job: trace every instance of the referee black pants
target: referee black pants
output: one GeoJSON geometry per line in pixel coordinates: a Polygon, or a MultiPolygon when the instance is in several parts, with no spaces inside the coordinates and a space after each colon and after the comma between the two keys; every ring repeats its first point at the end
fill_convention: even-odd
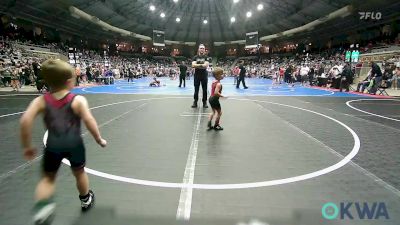
{"type": "Polygon", "coordinates": [[[236,88],[239,88],[241,81],[243,83],[243,87],[246,88],[245,80],[245,76],[239,76],[239,78],[237,82],[236,88]]]}
{"type": "Polygon", "coordinates": [[[207,87],[208,79],[207,75],[195,75],[194,78],[194,85],[195,89],[194,98],[194,102],[197,103],[198,101],[198,97],[200,85],[201,83],[203,94],[202,100],[203,104],[207,104],[207,87]]]}
{"type": "Polygon", "coordinates": [[[180,75],[179,78],[179,83],[180,81],[179,86],[180,88],[181,86],[183,81],[183,87],[185,87],[185,76],[180,75]]]}

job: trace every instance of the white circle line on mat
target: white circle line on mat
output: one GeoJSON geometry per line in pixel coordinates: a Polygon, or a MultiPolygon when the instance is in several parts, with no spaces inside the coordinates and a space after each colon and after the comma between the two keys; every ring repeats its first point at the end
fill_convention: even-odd
{"type": "MultiPolygon", "coordinates": [[[[85,167],[85,171],[90,174],[109,179],[133,184],[157,187],[170,188],[191,188],[195,189],[218,190],[238,189],[255,188],[273,186],[292,183],[312,179],[329,173],[339,169],[347,164],[358,154],[360,147],[360,140],[355,131],[341,121],[321,113],[306,109],[294,106],[272,102],[259,100],[231,98],[231,100],[246,101],[250,101],[260,103],[266,103],[300,110],[318,115],[337,123],[350,132],[354,140],[354,144],[351,152],[338,162],[333,165],[317,171],[297,176],[280,179],[265,181],[245,183],[214,184],[190,184],[167,182],[154,181],[148,180],[125,177],[111,174],[99,171],[85,167]]],[[[191,99],[191,97],[167,97],[163,98],[159,98],[139,99],[112,103],[95,107],[96,108],[101,108],[113,105],[142,101],[155,100],[169,99],[186,98],[191,99]]],[[[42,140],[44,144],[47,142],[47,130],[42,140]]],[[[70,165],[68,160],[64,159],[63,163],[70,165]]]]}
{"type": "Polygon", "coordinates": [[[390,120],[400,122],[400,119],[397,119],[381,115],[372,113],[367,111],[362,110],[351,105],[350,103],[354,102],[367,101],[396,101],[400,102],[399,100],[391,99],[357,99],[355,100],[351,100],[346,102],[346,105],[351,108],[357,111],[374,116],[390,120]]]}

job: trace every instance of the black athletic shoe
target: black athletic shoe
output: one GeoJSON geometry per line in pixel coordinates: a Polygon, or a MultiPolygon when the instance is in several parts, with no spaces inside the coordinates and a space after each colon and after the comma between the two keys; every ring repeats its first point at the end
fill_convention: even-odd
{"type": "Polygon", "coordinates": [[[192,106],[190,107],[193,108],[197,108],[198,106],[197,107],[197,102],[194,102],[192,106]]]}
{"type": "Polygon", "coordinates": [[[208,108],[208,105],[207,104],[203,104],[203,108],[208,108]]]}
{"type": "Polygon", "coordinates": [[[220,125],[216,125],[215,127],[214,125],[214,129],[218,131],[222,131],[223,129],[220,125]]]}
{"type": "Polygon", "coordinates": [[[87,211],[93,207],[95,203],[95,196],[92,190],[89,190],[89,196],[85,199],[83,199],[80,195],[79,197],[81,201],[81,206],[82,212],[86,212],[87,211]]]}
{"type": "Polygon", "coordinates": [[[244,89],[248,89],[248,87],[244,87],[244,89]]]}
{"type": "Polygon", "coordinates": [[[50,200],[48,201],[43,201],[36,204],[34,208],[34,212],[33,221],[35,225],[50,225],[54,219],[56,204],[50,200]]]}

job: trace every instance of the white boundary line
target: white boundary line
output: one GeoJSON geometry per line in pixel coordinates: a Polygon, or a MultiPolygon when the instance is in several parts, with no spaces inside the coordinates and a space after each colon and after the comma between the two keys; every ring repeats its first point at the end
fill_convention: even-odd
{"type": "Polygon", "coordinates": [[[40,155],[34,158],[34,159],[23,164],[15,168],[14,169],[0,175],[0,181],[10,176],[27,167],[31,165],[35,162],[39,160],[44,155],[40,155]]]}
{"type": "MultiPolygon", "coordinates": [[[[357,154],[360,148],[360,140],[357,134],[348,126],[342,122],[324,114],[310,110],[294,106],[277,103],[273,102],[257,100],[236,98],[229,98],[233,100],[258,102],[277,105],[300,110],[318,115],[335,122],[342,126],[350,132],[354,140],[354,144],[351,152],[340,161],[333,165],[323,169],[313,172],[293,177],[281,179],[266,181],[248,183],[226,184],[189,184],[181,183],[163,182],[139,179],[124,177],[97,171],[89,168],[85,168],[86,172],[90,173],[90,174],[105,178],[123,182],[141,185],[170,188],[181,188],[204,189],[213,190],[234,189],[255,188],[273,186],[307,180],[318,177],[339,169],[349,163],[357,154]]],[[[109,105],[113,105],[126,103],[131,101],[124,101],[111,104],[106,104],[109,105]]],[[[160,99],[173,99],[177,97],[166,97],[164,98],[157,98],[160,99]]],[[[68,161],[64,159],[63,163],[68,163],[68,161]]],[[[150,99],[141,99],[142,102],[150,99]]],[[[104,107],[107,105],[97,107],[104,107]]],[[[185,98],[191,98],[190,96],[185,98]]],[[[133,101],[139,101],[138,99],[133,101]]]]}
{"type": "MultiPolygon", "coordinates": [[[[183,183],[186,184],[193,185],[194,181],[194,178],[196,162],[200,132],[200,127],[202,114],[198,114],[197,118],[197,122],[195,124],[191,143],[187,161],[186,165],[183,179],[183,183]]],[[[193,188],[187,187],[181,189],[179,204],[177,210],[176,218],[179,219],[188,220],[190,219],[192,199],[193,188]]]]}
{"type": "Polygon", "coordinates": [[[10,114],[0,115],[0,118],[11,116],[16,115],[22,114],[26,111],[22,111],[20,112],[12,113],[10,114]]]}
{"type": "Polygon", "coordinates": [[[357,99],[355,100],[351,100],[346,102],[346,105],[351,108],[357,111],[374,116],[390,120],[400,122],[400,119],[397,119],[376,114],[359,109],[351,105],[350,103],[354,102],[365,101],[396,101],[400,102],[400,100],[392,99],[357,99]]]}
{"type": "MultiPolygon", "coordinates": [[[[0,95],[0,97],[15,96],[38,96],[42,94],[6,94],[4,95],[0,95]]],[[[22,114],[26,111],[21,111],[19,112],[7,114],[1,115],[0,114],[0,118],[16,115],[22,114]]]]}
{"type": "MultiPolygon", "coordinates": [[[[356,163],[350,160],[349,164],[357,169],[362,173],[370,178],[374,181],[381,185],[388,190],[392,192],[399,197],[400,197],[400,191],[391,185],[381,179],[371,172],[366,169],[365,169],[356,163]]],[[[343,160],[344,156],[311,135],[288,121],[281,118],[283,122],[302,134],[314,141],[320,145],[325,148],[333,154],[337,156],[343,160]]],[[[273,113],[269,110],[268,110],[264,107],[262,105],[258,104],[263,111],[267,111],[276,116],[280,118],[280,116],[273,113]]]]}

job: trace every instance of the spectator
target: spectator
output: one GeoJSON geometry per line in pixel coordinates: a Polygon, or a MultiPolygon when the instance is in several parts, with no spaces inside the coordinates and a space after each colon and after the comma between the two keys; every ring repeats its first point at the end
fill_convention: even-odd
{"type": "Polygon", "coordinates": [[[353,74],[352,72],[349,64],[346,64],[343,69],[342,74],[341,72],[340,85],[340,92],[342,92],[342,89],[345,88],[347,92],[349,91],[349,87],[350,85],[353,81],[353,74]]]}
{"type": "Polygon", "coordinates": [[[372,79],[371,72],[369,72],[367,76],[363,80],[358,83],[356,91],[359,92],[364,93],[365,88],[369,86],[372,79]]]}
{"type": "Polygon", "coordinates": [[[377,90],[381,83],[382,79],[382,72],[380,68],[377,64],[378,63],[372,62],[371,67],[371,75],[373,78],[373,82],[372,86],[369,91],[370,94],[376,94],[377,90]]]}

